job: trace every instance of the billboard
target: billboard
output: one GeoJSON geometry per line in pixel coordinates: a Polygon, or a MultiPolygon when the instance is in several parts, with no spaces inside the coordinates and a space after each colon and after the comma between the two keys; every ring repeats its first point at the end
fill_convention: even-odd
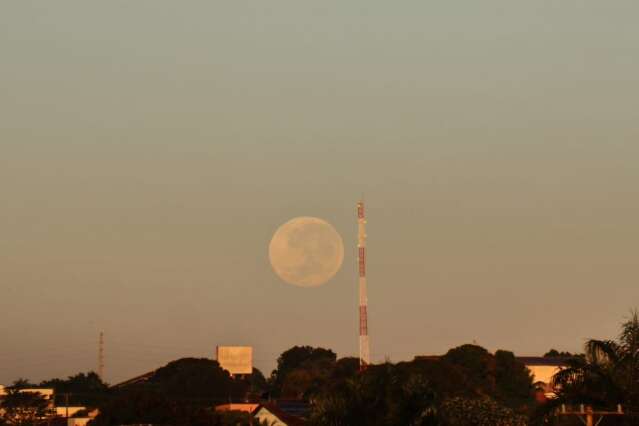
{"type": "Polygon", "coordinates": [[[218,346],[216,349],[216,358],[221,367],[233,375],[240,374],[252,374],[253,364],[253,348],[249,346],[218,346]]]}

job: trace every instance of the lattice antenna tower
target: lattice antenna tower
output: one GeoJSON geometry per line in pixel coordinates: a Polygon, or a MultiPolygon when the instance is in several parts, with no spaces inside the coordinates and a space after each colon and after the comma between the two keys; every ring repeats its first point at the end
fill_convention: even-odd
{"type": "Polygon", "coordinates": [[[99,338],[98,359],[98,375],[100,379],[104,381],[104,333],[100,331],[99,338]]]}

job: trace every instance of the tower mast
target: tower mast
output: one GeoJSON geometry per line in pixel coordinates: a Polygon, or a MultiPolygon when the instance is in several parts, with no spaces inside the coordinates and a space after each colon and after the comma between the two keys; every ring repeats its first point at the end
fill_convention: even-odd
{"type": "Polygon", "coordinates": [[[365,224],[366,224],[364,203],[362,199],[357,205],[358,221],[358,246],[359,280],[359,347],[360,369],[364,369],[370,362],[370,354],[368,330],[367,299],[366,266],[366,237],[365,224]]]}
{"type": "Polygon", "coordinates": [[[104,333],[100,331],[99,338],[98,360],[98,375],[103,382],[104,380],[104,333]]]}

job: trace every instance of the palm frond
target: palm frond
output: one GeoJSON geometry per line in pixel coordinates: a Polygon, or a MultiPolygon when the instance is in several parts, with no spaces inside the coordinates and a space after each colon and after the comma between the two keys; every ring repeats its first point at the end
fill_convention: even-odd
{"type": "Polygon", "coordinates": [[[608,364],[613,364],[617,363],[622,355],[621,347],[614,341],[610,340],[602,340],[592,339],[587,341],[585,345],[586,357],[590,363],[603,365],[608,364]]]}

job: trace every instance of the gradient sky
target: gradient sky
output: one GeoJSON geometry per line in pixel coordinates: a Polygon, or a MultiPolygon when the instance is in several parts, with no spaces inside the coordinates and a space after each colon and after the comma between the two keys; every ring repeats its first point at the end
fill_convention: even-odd
{"type": "Polygon", "coordinates": [[[106,380],[112,383],[143,373],[183,356],[213,356],[216,344],[253,345],[257,366],[269,374],[279,353],[297,343],[331,347],[341,356],[357,354],[356,201],[364,192],[368,206],[370,328],[372,359],[404,360],[474,341],[492,350],[505,347],[521,355],[540,355],[550,348],[577,351],[588,337],[612,338],[631,308],[639,306],[637,271],[639,199],[639,2],[630,1],[572,0],[498,1],[221,1],[181,2],[167,1],[49,2],[19,0],[0,3],[0,384],[22,377],[39,380],[96,369],[98,331],[106,333],[106,380]],[[277,227],[294,216],[321,216],[333,224],[346,242],[345,265],[333,280],[319,288],[297,288],[279,281],[268,265],[268,242],[277,227]]]}

